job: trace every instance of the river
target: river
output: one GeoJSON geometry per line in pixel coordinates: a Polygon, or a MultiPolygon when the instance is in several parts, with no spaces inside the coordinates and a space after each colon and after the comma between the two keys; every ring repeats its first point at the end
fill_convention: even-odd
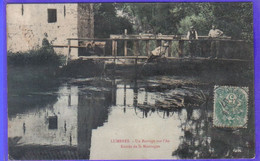
{"type": "MultiPolygon", "coordinates": [[[[253,78],[248,78],[235,73],[234,75],[221,75],[216,73],[203,78],[197,75],[176,75],[150,76],[133,79],[118,77],[69,78],[56,80],[57,82],[42,78],[33,80],[24,84],[9,77],[8,109],[8,125],[9,157],[13,159],[26,160],[33,159],[37,160],[46,159],[153,159],[220,158],[254,158],[254,127],[253,78]],[[222,84],[236,86],[249,86],[249,103],[247,128],[219,128],[213,126],[213,86],[222,84]]],[[[15,75],[15,72],[9,71],[10,75],[15,75]]]]}

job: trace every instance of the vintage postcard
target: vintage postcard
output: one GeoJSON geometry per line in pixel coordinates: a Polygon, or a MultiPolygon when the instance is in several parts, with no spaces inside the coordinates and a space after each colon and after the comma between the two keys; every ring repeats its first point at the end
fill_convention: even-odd
{"type": "Polygon", "coordinates": [[[255,158],[255,152],[254,60],[253,2],[227,2],[179,3],[169,2],[166,3],[7,3],[6,8],[6,18],[8,86],[8,160],[131,160],[154,159],[229,159],[255,158]]]}

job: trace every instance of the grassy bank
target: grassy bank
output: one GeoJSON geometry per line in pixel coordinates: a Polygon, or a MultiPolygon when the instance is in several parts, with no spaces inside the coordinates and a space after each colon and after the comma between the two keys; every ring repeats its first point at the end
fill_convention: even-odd
{"type": "Polygon", "coordinates": [[[15,52],[17,53],[9,52],[7,54],[7,61],[8,65],[16,65],[14,66],[20,65],[18,66],[25,65],[47,65],[58,66],[64,64],[65,60],[65,56],[61,55],[59,55],[50,47],[43,47],[41,48],[36,50],[32,50],[25,52],[15,52]]]}

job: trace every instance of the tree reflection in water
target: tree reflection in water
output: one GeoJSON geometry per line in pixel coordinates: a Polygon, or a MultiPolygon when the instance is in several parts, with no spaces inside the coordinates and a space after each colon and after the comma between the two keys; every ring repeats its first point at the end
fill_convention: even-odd
{"type": "Polygon", "coordinates": [[[178,113],[179,118],[181,121],[180,127],[184,134],[184,135],[179,138],[181,142],[177,150],[176,150],[171,154],[176,158],[182,159],[195,158],[240,158],[252,156],[253,157],[252,149],[254,139],[246,136],[254,136],[250,132],[250,128],[245,129],[223,128],[213,127],[212,121],[213,113],[213,99],[205,95],[202,91],[197,88],[185,87],[176,88],[169,91],[163,91],[158,99],[154,99],[156,104],[152,105],[147,102],[147,92],[153,87],[146,87],[145,100],[142,104],[138,104],[138,88],[136,84],[133,89],[134,93],[133,103],[136,115],[140,118],[146,118],[152,115],[152,113],[157,113],[157,115],[163,119],[168,119],[176,113],[178,113]]]}
{"type": "MultiPolygon", "coordinates": [[[[91,151],[91,144],[101,140],[95,140],[97,136],[93,138],[95,132],[102,132],[102,128],[96,129],[103,126],[103,132],[118,125],[113,124],[113,119],[117,123],[129,120],[137,124],[142,123],[155,115],[156,120],[160,123],[156,125],[168,127],[172,125],[171,119],[177,120],[176,127],[172,128],[179,132],[177,137],[181,141],[176,143],[175,151],[169,150],[169,157],[178,158],[235,158],[248,157],[255,152],[252,151],[254,144],[250,130],[253,129],[251,122],[247,129],[229,129],[217,128],[212,126],[212,101],[209,90],[212,87],[206,86],[183,85],[177,84],[169,85],[156,80],[158,84],[150,83],[146,80],[139,81],[135,80],[117,80],[87,79],[83,81],[76,80],[66,84],[60,88],[58,101],[50,106],[44,106],[41,111],[32,111],[23,115],[22,118],[16,118],[17,123],[24,120],[34,120],[38,118],[37,122],[30,124],[28,122],[21,122],[22,131],[20,133],[15,130],[15,126],[11,131],[14,137],[9,139],[9,154],[15,159],[89,159],[91,151]],[[52,116],[54,125],[52,129],[46,129],[50,123],[49,119],[42,119],[46,116],[52,116]],[[122,107],[122,110],[111,118],[111,113],[122,107]],[[108,126],[109,122],[109,116],[111,120],[113,126],[108,126]],[[126,115],[128,111],[135,113],[132,115],[126,115]],[[33,128],[39,126],[39,132],[33,128]],[[33,137],[35,139],[33,145],[31,141],[33,137]],[[165,124],[167,120],[170,124],[165,124]],[[161,122],[162,119],[168,119],[161,122]],[[110,128],[104,128],[105,125],[110,128]],[[24,145],[20,145],[21,141],[24,145]]],[[[169,133],[170,137],[177,138],[169,133]]],[[[130,127],[121,126],[127,129],[130,127]]],[[[8,121],[12,124],[12,119],[8,121]]],[[[134,129],[128,130],[137,130],[133,125],[134,129]]],[[[142,132],[143,125],[140,131],[142,132]]],[[[122,137],[129,137],[124,135],[122,137]]]]}
{"type": "Polygon", "coordinates": [[[181,143],[176,151],[171,154],[177,158],[186,158],[184,159],[191,158],[241,158],[250,156],[250,151],[248,144],[249,140],[244,138],[248,134],[247,129],[230,129],[213,127],[212,120],[212,110],[208,107],[213,105],[208,102],[199,108],[200,109],[192,110],[195,108],[187,107],[178,113],[179,117],[182,122],[181,127],[184,133],[184,136],[180,137],[181,143]],[[194,113],[200,114],[198,118],[194,117],[194,113]],[[187,115],[186,118],[182,116],[185,111],[187,115]]]}

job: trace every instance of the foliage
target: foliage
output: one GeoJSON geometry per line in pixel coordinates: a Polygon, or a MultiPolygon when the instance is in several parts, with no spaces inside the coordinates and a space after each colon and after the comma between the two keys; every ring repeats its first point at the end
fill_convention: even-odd
{"type": "Polygon", "coordinates": [[[191,15],[186,17],[181,20],[178,26],[178,34],[182,34],[184,33],[186,34],[188,30],[189,32],[190,26],[196,26],[196,29],[199,35],[207,35],[208,33],[208,28],[210,28],[211,23],[208,23],[206,18],[198,15],[191,15]]]}
{"type": "Polygon", "coordinates": [[[64,60],[64,56],[56,54],[52,47],[46,46],[44,46],[39,49],[35,50],[31,50],[27,52],[16,52],[18,53],[8,52],[7,55],[7,59],[8,65],[51,65],[58,66],[62,64],[64,60]]]}
{"type": "Polygon", "coordinates": [[[127,29],[129,34],[131,34],[133,29],[132,30],[132,25],[129,20],[126,19],[117,15],[117,11],[114,3],[98,3],[94,5],[94,16],[95,22],[94,27],[95,33],[95,37],[100,38],[106,38],[110,36],[110,34],[120,34],[124,33],[124,29],[127,29]]]}
{"type": "Polygon", "coordinates": [[[253,38],[253,10],[252,3],[216,3],[218,4],[214,4],[213,13],[215,17],[215,23],[229,35],[233,37],[234,38],[240,38],[250,40],[254,39],[253,38]]]}
{"type": "Polygon", "coordinates": [[[116,4],[117,9],[123,11],[125,14],[127,19],[132,22],[134,26],[135,32],[139,33],[142,32],[169,34],[186,34],[189,29],[191,25],[195,27],[200,35],[206,36],[211,28],[211,24],[215,24],[219,29],[223,30],[224,34],[233,38],[240,39],[244,39],[252,41],[253,37],[253,18],[252,3],[248,3],[243,3],[137,3],[124,3],[116,4]]]}

